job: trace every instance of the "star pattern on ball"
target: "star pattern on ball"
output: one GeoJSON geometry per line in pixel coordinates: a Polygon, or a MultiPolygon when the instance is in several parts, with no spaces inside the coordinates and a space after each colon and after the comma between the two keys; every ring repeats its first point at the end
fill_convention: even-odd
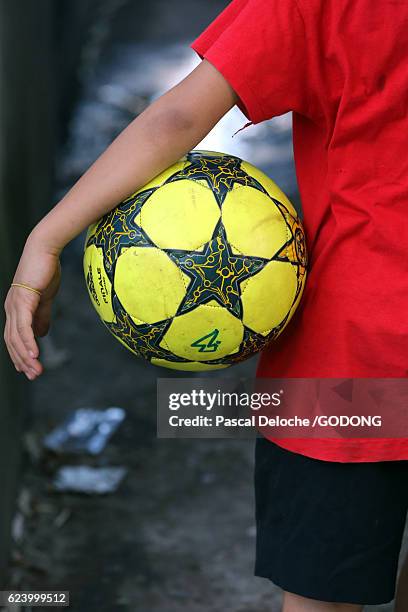
{"type": "Polygon", "coordinates": [[[299,218],[293,216],[283,204],[277,200],[273,198],[275,204],[279,210],[286,224],[288,235],[288,239],[285,243],[273,257],[273,260],[289,262],[293,265],[297,267],[297,272],[298,278],[302,278],[306,275],[307,261],[307,254],[305,236],[299,218]]]}
{"type": "MultiPolygon", "coordinates": [[[[294,209],[273,197],[264,185],[261,172],[256,178],[243,168],[241,159],[232,155],[211,151],[193,150],[186,155],[162,177],[158,177],[123,201],[90,228],[85,248],[92,246],[84,269],[90,296],[102,319],[104,326],[132,352],[143,358],[169,364],[179,364],[179,369],[195,360],[206,364],[234,365],[261,351],[281,334],[295,310],[304,287],[308,264],[305,235],[301,223],[294,209]],[[282,236],[274,254],[266,258],[245,254],[246,246],[241,251],[229,243],[229,219],[217,214],[202,239],[194,243],[203,245],[194,250],[180,248],[189,242],[166,242],[170,246],[178,244],[178,248],[162,248],[150,235],[152,225],[142,223],[143,206],[148,203],[150,197],[167,184],[176,181],[185,182],[177,192],[177,197],[194,199],[203,196],[203,210],[193,218],[198,225],[205,219],[207,202],[214,208],[214,200],[221,212],[226,198],[237,199],[248,198],[248,206],[256,206],[258,201],[269,202],[282,236]],[[286,296],[289,307],[282,321],[269,331],[258,333],[247,327],[243,302],[251,313],[251,304],[241,299],[247,280],[258,274],[271,261],[282,262],[283,273],[292,279],[286,296]],[[174,300],[173,316],[168,317],[168,310],[158,308],[152,323],[140,322],[134,313],[138,311],[138,301],[149,296],[155,278],[163,279],[163,305],[166,301],[165,287],[167,282],[170,298],[174,300]],[[176,266],[172,264],[164,277],[162,267],[158,266],[156,272],[150,258],[132,258],[132,266],[123,268],[115,265],[125,250],[132,247],[142,247],[166,254],[176,266]],[[120,279],[123,274],[131,274],[135,263],[140,266],[141,290],[134,293],[128,309],[134,316],[125,310],[119,297],[120,279]],[[204,305],[213,306],[215,301],[217,308],[196,313],[197,321],[202,316],[215,319],[197,340],[190,328],[192,319],[182,316],[204,305]],[[94,266],[111,281],[109,305],[101,302],[101,288],[94,282],[92,273],[94,266]],[[225,317],[225,310],[238,319],[237,331],[217,325],[217,316],[225,317]],[[170,340],[175,319],[185,335],[172,344],[170,340]],[[233,341],[231,352],[221,357],[223,350],[217,355],[218,346],[223,347],[229,332],[233,341]],[[172,273],[175,280],[184,279],[177,295],[173,296],[172,273]],[[209,360],[208,346],[213,347],[214,359],[209,360]],[[197,360],[192,352],[191,346],[197,349],[197,360]],[[203,186],[211,193],[204,193],[203,186]]],[[[170,216],[161,231],[169,236],[189,230],[187,222],[174,228],[170,216]]],[[[254,293],[268,290],[260,276],[258,285],[253,283],[254,293]]],[[[174,191],[163,190],[164,199],[174,191]]],[[[247,248],[252,254],[258,250],[247,248]]],[[[242,232],[247,231],[243,222],[242,232]]]]}
{"type": "Polygon", "coordinates": [[[205,181],[210,189],[211,189],[218,204],[221,207],[229,191],[232,190],[235,184],[252,187],[266,194],[266,191],[260,183],[241,168],[241,159],[230,155],[204,155],[197,151],[192,151],[187,155],[187,159],[190,163],[167,179],[165,183],[188,179],[199,181],[205,181]]]}
{"type": "Polygon", "coordinates": [[[166,251],[171,258],[175,260],[182,272],[189,276],[191,280],[186,292],[186,295],[179,307],[177,315],[183,314],[202,304],[215,300],[237,317],[241,317],[242,311],[240,284],[247,278],[254,275],[262,269],[268,260],[258,257],[246,256],[233,253],[227,240],[223,226],[219,223],[212,238],[204,247],[202,251],[198,252],[175,251],[170,249],[166,251]]]}
{"type": "Polygon", "coordinates": [[[138,356],[148,359],[156,358],[176,362],[186,362],[187,360],[176,356],[159,345],[166,331],[170,324],[170,320],[167,320],[153,324],[148,323],[137,325],[130,316],[124,309],[116,295],[114,295],[112,302],[113,308],[116,316],[116,320],[112,322],[104,322],[105,326],[110,330],[113,335],[119,338],[138,356]]]}
{"type": "Polygon", "coordinates": [[[298,257],[298,259],[302,267],[305,268],[307,267],[307,254],[305,237],[304,232],[297,219],[296,228],[294,232],[294,247],[298,257]]]}
{"type": "Polygon", "coordinates": [[[86,246],[94,245],[101,248],[104,254],[104,263],[106,271],[111,282],[113,281],[114,267],[122,249],[132,246],[152,246],[153,244],[147,234],[136,222],[136,218],[145,202],[155,190],[150,189],[139,193],[125,201],[108,213],[102,217],[93,234],[89,239],[86,246]]]}

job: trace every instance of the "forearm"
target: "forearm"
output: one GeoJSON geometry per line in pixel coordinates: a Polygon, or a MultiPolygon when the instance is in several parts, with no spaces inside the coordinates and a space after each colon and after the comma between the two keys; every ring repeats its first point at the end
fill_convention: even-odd
{"type": "Polygon", "coordinates": [[[52,250],[59,251],[90,224],[95,221],[152,178],[174,162],[188,150],[196,145],[199,140],[196,130],[186,117],[168,108],[159,100],[152,104],[125,129],[52,210],[42,219],[33,232],[36,239],[40,239],[52,250]]]}
{"type": "Polygon", "coordinates": [[[217,70],[204,59],[187,77],[155,101],[124,130],[54,208],[43,218],[30,235],[28,242],[36,246],[40,244],[48,251],[58,254],[68,242],[130,195],[197,145],[219,120],[238,101],[235,93],[217,70]]]}

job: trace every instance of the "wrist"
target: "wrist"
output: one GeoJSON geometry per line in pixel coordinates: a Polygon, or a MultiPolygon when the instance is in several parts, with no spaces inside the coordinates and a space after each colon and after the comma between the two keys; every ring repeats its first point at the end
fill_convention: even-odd
{"type": "Polygon", "coordinates": [[[33,229],[30,233],[26,241],[26,247],[35,251],[42,251],[54,256],[59,257],[65,245],[60,244],[50,236],[50,234],[46,227],[44,227],[43,221],[40,221],[33,229]]]}

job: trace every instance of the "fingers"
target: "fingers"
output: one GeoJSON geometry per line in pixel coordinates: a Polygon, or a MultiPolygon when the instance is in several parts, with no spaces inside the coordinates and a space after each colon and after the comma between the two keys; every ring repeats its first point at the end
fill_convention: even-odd
{"type": "Polygon", "coordinates": [[[32,315],[31,310],[35,308],[34,302],[29,302],[25,299],[12,299],[5,303],[6,317],[6,324],[4,334],[4,338],[8,351],[17,371],[24,372],[28,379],[33,380],[42,373],[43,368],[38,359],[39,351],[36,343],[32,326],[32,315]]]}
{"type": "Polygon", "coordinates": [[[22,365],[21,361],[15,352],[11,344],[10,333],[9,331],[10,323],[8,318],[6,321],[4,333],[4,339],[11,359],[17,371],[20,372],[22,371],[22,365]]]}
{"type": "Polygon", "coordinates": [[[25,311],[23,312],[19,311],[17,315],[15,322],[16,327],[17,337],[20,342],[29,356],[34,357],[38,357],[38,348],[35,340],[33,331],[32,326],[32,317],[30,313],[25,311]]]}
{"type": "MultiPolygon", "coordinates": [[[[42,373],[42,367],[38,360],[32,357],[27,346],[29,339],[31,328],[28,331],[26,323],[20,323],[12,319],[10,324],[11,338],[11,346],[15,353],[20,367],[20,371],[23,371],[30,380],[32,380],[42,373]]],[[[36,352],[38,355],[38,349],[35,342],[36,352]]],[[[29,344],[30,348],[32,345],[30,342],[29,344]]]]}

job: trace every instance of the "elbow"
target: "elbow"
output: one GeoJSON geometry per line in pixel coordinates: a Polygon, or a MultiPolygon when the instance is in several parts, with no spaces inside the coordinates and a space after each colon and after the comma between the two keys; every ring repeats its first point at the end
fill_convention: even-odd
{"type": "Polygon", "coordinates": [[[193,130],[195,123],[194,117],[189,112],[182,108],[178,108],[173,105],[163,104],[157,104],[153,103],[147,110],[150,110],[150,122],[151,126],[156,132],[158,131],[163,134],[167,132],[176,133],[185,133],[193,130]]]}
{"type": "Polygon", "coordinates": [[[189,110],[188,105],[183,105],[180,99],[172,95],[173,92],[171,90],[153,102],[145,111],[150,115],[150,122],[152,129],[161,133],[170,132],[174,134],[184,134],[193,131],[196,127],[197,122],[193,112],[189,110]]]}
{"type": "Polygon", "coordinates": [[[168,110],[168,114],[167,121],[175,130],[183,132],[190,131],[194,128],[195,122],[194,117],[185,109],[172,108],[168,110]]]}

